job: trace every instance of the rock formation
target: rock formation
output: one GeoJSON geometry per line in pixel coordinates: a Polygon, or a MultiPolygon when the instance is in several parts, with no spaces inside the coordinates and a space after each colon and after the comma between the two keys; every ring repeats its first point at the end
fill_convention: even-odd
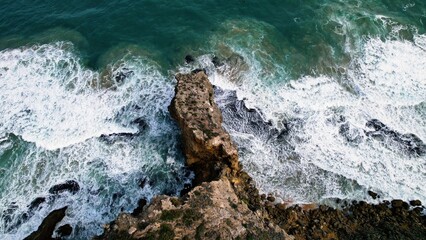
{"type": "Polygon", "coordinates": [[[142,213],[138,216],[122,213],[113,224],[107,225],[106,229],[107,235],[103,235],[98,239],[126,239],[130,237],[137,239],[231,239],[284,239],[288,238],[287,234],[275,224],[267,222],[255,212],[251,211],[245,203],[236,195],[232,185],[226,177],[219,180],[203,183],[189,192],[186,198],[178,198],[166,196],[159,196],[154,199],[150,205],[146,207],[142,213]]]}
{"type": "Polygon", "coordinates": [[[58,209],[51,212],[42,222],[38,229],[25,238],[24,240],[46,240],[53,239],[52,236],[54,232],[56,226],[58,222],[60,222],[65,216],[65,214],[67,207],[63,207],[65,208],[58,209]]]}
{"type": "Polygon", "coordinates": [[[195,71],[189,74],[178,74],[175,95],[169,108],[171,115],[177,122],[182,132],[183,149],[186,159],[186,163],[195,173],[194,188],[182,197],[158,196],[148,205],[138,210],[136,214],[122,213],[113,223],[106,225],[104,234],[95,239],[119,239],[123,238],[148,239],[292,239],[284,231],[270,220],[260,205],[260,197],[252,179],[246,173],[241,171],[238,159],[238,152],[229,135],[222,127],[222,115],[214,100],[213,88],[206,75],[203,71],[195,71]]]}
{"type": "MultiPolygon", "coordinates": [[[[400,200],[373,205],[363,202],[346,204],[339,209],[313,205],[299,206],[288,206],[284,204],[276,204],[273,196],[260,196],[251,177],[241,169],[238,160],[238,153],[229,135],[222,127],[222,115],[213,98],[213,89],[204,71],[195,71],[189,74],[178,74],[175,95],[169,110],[181,129],[183,148],[187,164],[195,173],[194,187],[181,197],[156,196],[148,206],[143,199],[133,214],[123,213],[112,223],[105,225],[104,233],[94,239],[264,239],[426,239],[426,217],[420,213],[425,210],[419,201],[410,201],[411,206],[400,200]]],[[[371,197],[380,198],[377,194],[370,192],[371,197]]]]}
{"type": "Polygon", "coordinates": [[[236,148],[232,142],[230,136],[222,127],[222,116],[220,111],[214,100],[214,90],[206,75],[203,71],[195,71],[189,74],[180,74],[176,75],[177,83],[175,90],[175,95],[169,108],[171,115],[177,122],[182,132],[183,148],[187,165],[196,173],[195,185],[205,181],[210,181],[218,178],[224,168],[227,167],[234,173],[239,171],[238,153],[236,148]]]}

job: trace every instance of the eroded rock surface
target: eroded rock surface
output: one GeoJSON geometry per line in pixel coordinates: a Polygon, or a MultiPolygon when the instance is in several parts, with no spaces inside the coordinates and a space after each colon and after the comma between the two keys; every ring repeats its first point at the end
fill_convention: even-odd
{"type": "Polygon", "coordinates": [[[189,74],[180,74],[176,75],[177,83],[175,90],[175,95],[169,108],[171,115],[177,122],[182,132],[183,148],[187,164],[196,174],[195,185],[199,184],[204,181],[208,181],[218,179],[223,169],[227,167],[234,172],[239,172],[238,152],[229,135],[222,127],[222,115],[217,105],[214,101],[214,90],[206,75],[203,71],[195,71],[189,74]]]}
{"type": "Polygon", "coordinates": [[[206,75],[203,71],[195,71],[189,74],[180,74],[176,75],[177,83],[175,91],[175,96],[169,108],[172,116],[177,122],[182,132],[182,143],[187,165],[195,172],[194,188],[182,197],[158,196],[150,203],[132,214],[123,213],[113,222],[105,226],[104,234],[95,239],[261,239],[292,239],[285,231],[273,223],[260,203],[260,196],[251,177],[240,169],[237,150],[231,140],[230,136],[222,127],[222,115],[214,100],[213,88],[206,75]]]}
{"type": "Polygon", "coordinates": [[[114,223],[105,226],[109,234],[97,239],[121,239],[125,237],[131,237],[137,239],[248,239],[292,239],[280,228],[271,222],[265,221],[260,211],[254,212],[248,208],[248,205],[237,196],[232,185],[228,179],[225,177],[219,180],[204,183],[196,187],[188,194],[186,199],[163,196],[156,197],[148,207],[138,216],[133,216],[129,214],[121,214],[114,223]]]}
{"type": "MultiPolygon", "coordinates": [[[[213,99],[213,89],[203,71],[196,71],[190,74],[177,74],[176,95],[169,109],[173,117],[178,123],[182,131],[184,152],[187,159],[187,165],[193,169],[196,175],[195,186],[182,197],[156,196],[148,206],[143,202],[133,214],[122,213],[115,221],[105,226],[104,234],[95,239],[264,239],[426,239],[426,217],[422,214],[425,210],[420,201],[411,201],[410,205],[400,200],[395,200],[374,205],[363,202],[342,205],[340,210],[321,205],[309,204],[302,206],[289,206],[285,204],[276,204],[273,196],[260,195],[251,176],[240,169],[237,151],[229,135],[222,127],[222,114],[213,99]]],[[[270,129],[256,113],[247,111],[250,120],[255,122],[260,129],[270,129]]],[[[377,194],[370,192],[371,198],[380,198],[377,194]]],[[[277,133],[277,138],[284,138],[285,133],[277,133]]]]}

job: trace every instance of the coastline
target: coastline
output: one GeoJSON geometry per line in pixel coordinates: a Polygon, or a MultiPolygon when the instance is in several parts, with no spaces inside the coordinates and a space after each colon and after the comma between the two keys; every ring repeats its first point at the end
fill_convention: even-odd
{"type": "MultiPolygon", "coordinates": [[[[93,239],[269,239],[421,239],[426,237],[426,218],[421,212],[425,210],[420,201],[404,202],[400,200],[384,201],[379,204],[369,204],[363,201],[350,203],[340,200],[335,201],[343,207],[339,210],[322,205],[289,206],[284,203],[276,203],[274,196],[260,195],[252,178],[241,168],[235,146],[228,134],[221,126],[222,120],[221,113],[213,98],[213,87],[202,70],[196,70],[189,74],[180,74],[176,76],[178,83],[175,90],[175,96],[169,109],[173,118],[177,121],[182,132],[183,147],[187,166],[194,171],[196,175],[192,186],[180,197],[161,195],[154,198],[149,204],[144,200],[139,201],[139,206],[132,214],[122,213],[112,223],[104,225],[104,233],[93,239]]],[[[43,238],[27,238],[30,239],[48,239],[46,234],[43,238]]],[[[373,192],[371,197],[377,197],[373,192]]]]}
{"type": "MultiPolygon", "coordinates": [[[[206,197],[205,202],[198,202],[202,205],[192,205],[193,208],[199,210],[207,202],[213,198],[205,189],[212,185],[223,185],[232,184],[232,189],[238,198],[234,204],[246,205],[256,216],[261,216],[257,221],[262,225],[270,225],[274,228],[279,227],[287,232],[279,238],[272,232],[263,232],[262,239],[307,239],[311,238],[320,239],[346,239],[350,238],[377,239],[383,237],[390,239],[413,239],[426,236],[426,217],[420,215],[423,208],[420,201],[413,201],[411,210],[409,204],[397,199],[391,202],[383,202],[377,205],[368,204],[364,202],[352,203],[340,210],[321,205],[317,206],[307,205],[303,207],[297,205],[288,207],[284,204],[275,204],[272,196],[260,196],[251,177],[242,170],[229,168],[227,164],[223,164],[221,169],[220,180],[208,181],[209,177],[199,179],[195,182],[205,182],[200,186],[194,188],[187,194],[179,198],[173,198],[162,196],[155,198],[152,203],[144,208],[145,215],[138,215],[144,220],[159,205],[159,201],[166,201],[163,199],[175,199],[170,202],[177,201],[190,205],[194,203],[193,197],[198,193],[206,197]],[[385,229],[389,230],[387,232],[381,231],[385,229]]],[[[105,233],[97,239],[108,239],[115,234],[122,234],[142,239],[147,233],[143,234],[129,225],[124,224],[129,214],[122,214],[115,222],[107,226],[105,233]]],[[[156,219],[148,219],[160,226],[159,234],[161,234],[161,226],[169,221],[161,221],[164,212],[156,219]]],[[[186,76],[185,81],[196,78],[197,74],[207,78],[203,72],[196,71],[186,76]]],[[[219,224],[217,229],[211,228],[216,231],[223,237],[230,237],[221,235],[228,228],[219,224]]],[[[186,88],[185,84],[179,85],[179,78],[183,75],[177,75],[178,83],[176,87],[176,93],[186,88]]],[[[201,225],[191,225],[190,229],[195,230],[195,235],[187,235],[192,238],[197,236],[197,230],[201,225]]],[[[175,227],[185,220],[178,217],[172,221],[175,227]]],[[[234,238],[250,239],[251,233],[239,236],[230,236],[234,238]]],[[[209,89],[208,94],[212,93],[211,87],[208,81],[202,84],[208,86],[201,89],[209,89]]],[[[210,166],[205,164],[204,169],[197,169],[199,176],[204,175],[199,171],[206,171],[210,166]]],[[[180,117],[180,128],[184,128],[186,120],[180,117]]],[[[203,235],[201,239],[216,239],[212,236],[203,235]]],[[[189,146],[192,142],[184,139],[184,146],[189,146]]],[[[225,188],[229,190],[217,194],[232,194],[229,188],[225,188]]],[[[176,116],[175,107],[170,108],[173,113],[175,120],[176,116]]],[[[196,118],[196,114],[188,114],[196,118]]],[[[205,133],[210,131],[204,128],[205,133]]],[[[204,91],[196,91],[197,94],[204,91]]],[[[215,112],[221,111],[215,108],[215,112]]],[[[187,148],[186,152],[192,150],[187,148]]],[[[183,104],[188,103],[183,100],[183,104]]],[[[195,120],[191,118],[189,122],[195,120]]]]}

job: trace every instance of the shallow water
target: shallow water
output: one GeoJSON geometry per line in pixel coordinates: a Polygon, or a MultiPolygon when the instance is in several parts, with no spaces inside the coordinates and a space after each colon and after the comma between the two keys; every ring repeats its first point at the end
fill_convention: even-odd
{"type": "Polygon", "coordinates": [[[368,189],[377,192],[385,199],[394,198],[426,200],[426,155],[411,152],[391,134],[374,135],[368,121],[378,119],[396,134],[413,134],[426,143],[426,5],[424,1],[289,1],[176,1],[94,1],[83,3],[79,1],[1,1],[0,20],[0,239],[21,239],[36,229],[42,220],[51,210],[70,205],[63,223],[70,223],[75,229],[70,239],[85,239],[101,232],[103,224],[114,219],[121,210],[130,211],[135,207],[139,198],[149,198],[160,193],[177,194],[191,178],[179,148],[179,131],[166,110],[174,94],[174,73],[201,67],[206,69],[211,82],[223,90],[215,96],[224,114],[224,126],[237,144],[245,170],[255,179],[260,191],[274,194],[281,200],[299,202],[325,202],[336,197],[372,201],[367,194],[368,189]],[[80,184],[80,191],[75,194],[66,192],[56,196],[48,193],[51,186],[73,179],[80,184]],[[28,205],[38,197],[46,197],[47,201],[31,212],[28,205]],[[237,99],[256,112],[261,121],[249,114],[237,99]],[[183,62],[186,54],[192,54],[197,60],[189,65],[183,62]]]}

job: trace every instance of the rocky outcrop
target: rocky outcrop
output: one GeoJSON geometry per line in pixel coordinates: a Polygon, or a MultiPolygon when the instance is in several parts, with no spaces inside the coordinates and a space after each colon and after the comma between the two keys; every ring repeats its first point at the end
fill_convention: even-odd
{"type": "Polygon", "coordinates": [[[169,108],[171,115],[177,122],[182,132],[183,148],[187,165],[195,172],[196,178],[194,182],[197,185],[205,181],[210,181],[219,178],[225,168],[229,168],[234,174],[240,170],[238,159],[238,152],[229,135],[222,127],[222,115],[217,105],[214,101],[214,90],[206,75],[203,71],[195,71],[189,74],[179,74],[176,76],[177,84],[175,90],[175,95],[169,108]]]}
{"type": "Polygon", "coordinates": [[[24,240],[46,240],[53,239],[52,236],[54,232],[56,226],[58,222],[60,222],[65,216],[65,214],[67,207],[63,207],[65,208],[58,209],[51,212],[42,222],[38,229],[25,238],[24,240]]]}
{"type": "MultiPolygon", "coordinates": [[[[251,177],[240,168],[237,151],[229,135],[222,127],[222,115],[213,98],[213,88],[203,71],[195,71],[189,74],[177,74],[176,94],[169,109],[182,131],[182,143],[187,165],[194,170],[196,176],[194,187],[181,197],[156,196],[148,206],[143,199],[133,214],[122,213],[115,221],[106,225],[104,233],[95,239],[265,239],[426,239],[426,217],[420,213],[424,210],[420,201],[413,201],[409,204],[399,200],[372,205],[364,202],[354,203],[345,203],[339,210],[314,204],[302,206],[289,206],[285,204],[276,204],[273,196],[260,196],[251,177]]],[[[269,129],[258,115],[248,112],[261,129],[269,129]]],[[[280,140],[286,133],[277,132],[275,137],[280,140]]],[[[380,198],[377,193],[369,192],[373,199],[380,198]]]]}
{"type": "MultiPolygon", "coordinates": [[[[276,224],[283,228],[288,234],[292,234],[296,240],[303,239],[357,239],[361,240],[368,239],[426,239],[426,217],[420,213],[425,209],[418,206],[419,201],[412,201],[415,206],[411,209],[409,204],[400,200],[394,200],[390,202],[384,201],[379,204],[375,205],[364,202],[343,203],[345,206],[340,209],[331,208],[323,205],[308,210],[298,206],[286,207],[280,204],[267,206],[268,212],[270,216],[276,224]]],[[[339,199],[339,203],[343,202],[339,199]]]]}
{"type": "Polygon", "coordinates": [[[139,216],[132,216],[129,214],[121,214],[114,223],[106,226],[106,231],[110,234],[99,237],[98,239],[121,239],[125,238],[146,239],[253,239],[289,239],[289,236],[280,228],[271,222],[265,221],[261,214],[251,211],[248,207],[236,194],[229,180],[225,177],[220,180],[202,183],[201,185],[196,187],[184,198],[178,198],[166,196],[158,196],[152,202],[139,216]]]}
{"type": "Polygon", "coordinates": [[[292,239],[284,231],[270,220],[265,210],[260,204],[260,197],[252,179],[245,172],[241,171],[238,159],[238,152],[229,135],[222,127],[222,115],[214,100],[214,90],[204,71],[195,71],[189,74],[178,74],[175,95],[169,109],[172,116],[177,122],[182,132],[182,143],[187,165],[195,172],[194,188],[181,197],[159,196],[155,197],[149,205],[140,207],[132,214],[122,213],[113,223],[105,225],[105,233],[95,239],[225,239],[292,239]]]}
{"type": "Polygon", "coordinates": [[[49,193],[54,194],[59,194],[63,192],[67,192],[67,191],[73,194],[77,193],[80,189],[80,187],[78,183],[76,181],[72,180],[68,180],[64,183],[58,184],[53,186],[49,189],[49,193]]]}

